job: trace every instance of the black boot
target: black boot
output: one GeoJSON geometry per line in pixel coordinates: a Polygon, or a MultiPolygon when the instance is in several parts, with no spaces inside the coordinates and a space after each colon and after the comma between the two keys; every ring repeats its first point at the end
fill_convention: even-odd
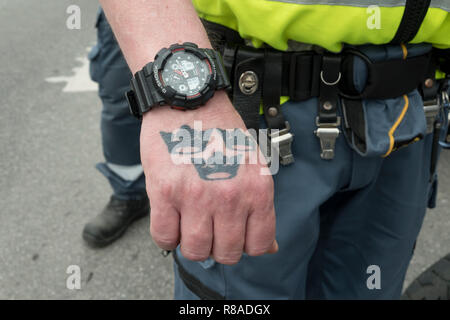
{"type": "Polygon", "coordinates": [[[133,222],[149,214],[150,210],[149,200],[146,196],[140,200],[122,200],[117,198],[113,195],[108,203],[101,213],[85,225],[82,236],[85,241],[92,247],[103,247],[108,245],[123,235],[129,225],[133,222]]]}

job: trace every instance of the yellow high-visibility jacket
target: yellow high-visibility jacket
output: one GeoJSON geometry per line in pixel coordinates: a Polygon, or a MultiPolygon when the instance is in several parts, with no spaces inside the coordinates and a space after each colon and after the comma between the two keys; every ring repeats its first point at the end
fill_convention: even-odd
{"type": "MultiPolygon", "coordinates": [[[[335,52],[340,51],[344,43],[355,45],[368,44],[385,44],[390,42],[396,33],[404,13],[406,0],[381,0],[377,1],[369,0],[192,0],[200,17],[206,20],[226,26],[238,32],[242,37],[251,41],[256,48],[265,43],[279,50],[287,50],[289,40],[304,43],[317,45],[335,52]]],[[[430,7],[419,30],[410,43],[429,43],[438,48],[450,48],[450,0],[431,0],[430,7]]]]}

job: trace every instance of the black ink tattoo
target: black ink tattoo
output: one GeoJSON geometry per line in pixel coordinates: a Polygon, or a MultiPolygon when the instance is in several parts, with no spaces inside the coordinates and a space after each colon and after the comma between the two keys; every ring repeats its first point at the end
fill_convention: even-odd
{"type": "Polygon", "coordinates": [[[240,163],[241,155],[236,156],[232,157],[227,157],[222,154],[222,159],[221,163],[217,163],[216,159],[217,153],[206,160],[202,159],[202,164],[196,164],[193,158],[192,162],[196,169],[200,177],[204,180],[226,180],[234,178],[237,174],[240,163]]]}
{"type": "Polygon", "coordinates": [[[257,144],[253,137],[247,134],[241,129],[209,129],[204,131],[196,130],[187,125],[183,125],[181,128],[172,132],[160,132],[161,136],[168,148],[169,153],[176,156],[191,156],[191,162],[196,169],[201,179],[206,180],[225,180],[234,178],[237,174],[240,165],[245,158],[244,153],[257,150],[257,144]],[[223,152],[217,151],[213,152],[207,159],[203,159],[203,152],[211,141],[212,135],[215,130],[217,130],[219,134],[222,138],[226,148],[237,154],[230,156],[223,155],[223,152]]]}
{"type": "Polygon", "coordinates": [[[161,131],[160,133],[168,148],[170,153],[183,155],[186,154],[190,154],[192,155],[200,153],[205,149],[209,141],[212,130],[200,131],[195,131],[191,127],[187,125],[183,125],[179,130],[174,131],[174,133],[170,132],[165,132],[161,131]]]}

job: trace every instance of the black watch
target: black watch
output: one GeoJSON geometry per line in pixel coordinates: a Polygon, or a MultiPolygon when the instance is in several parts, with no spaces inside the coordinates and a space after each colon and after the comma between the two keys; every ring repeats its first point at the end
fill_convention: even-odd
{"type": "Polygon", "coordinates": [[[183,110],[194,109],[205,104],[208,100],[212,98],[216,90],[230,89],[230,82],[225,71],[220,53],[211,49],[202,49],[193,43],[175,44],[168,48],[161,49],[156,56],[155,61],[148,64],[141,70],[137,72],[131,81],[131,90],[126,93],[131,113],[140,120],[143,114],[157,106],[169,105],[173,108],[183,110]]]}

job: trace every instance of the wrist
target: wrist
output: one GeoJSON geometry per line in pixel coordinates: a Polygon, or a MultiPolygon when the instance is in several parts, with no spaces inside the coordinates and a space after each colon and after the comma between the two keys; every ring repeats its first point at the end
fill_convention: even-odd
{"type": "MultiPolygon", "coordinates": [[[[231,87],[220,53],[211,49],[199,48],[195,43],[184,43],[182,44],[173,44],[168,48],[164,48],[159,51],[154,61],[149,63],[140,71],[136,73],[131,82],[131,90],[126,93],[131,112],[138,118],[142,118],[144,114],[162,106],[170,106],[174,109],[187,110],[194,110],[204,106],[218,92],[231,87]]],[[[226,105],[231,103],[223,101],[226,105]]]]}
{"type": "Polygon", "coordinates": [[[211,123],[211,125],[219,124],[228,125],[232,120],[234,127],[236,124],[236,119],[242,121],[233,106],[225,91],[221,90],[216,92],[215,94],[205,105],[193,110],[182,111],[173,109],[168,106],[157,107],[143,115],[143,124],[158,128],[162,126],[171,129],[183,124],[191,124],[195,121],[202,121],[206,123],[211,123]]]}

